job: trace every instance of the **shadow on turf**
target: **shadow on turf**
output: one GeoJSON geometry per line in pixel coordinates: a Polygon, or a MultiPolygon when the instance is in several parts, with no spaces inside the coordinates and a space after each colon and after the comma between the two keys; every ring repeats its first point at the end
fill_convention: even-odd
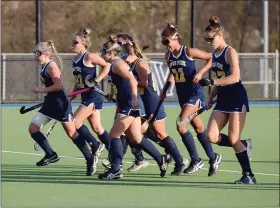
{"type": "MultiPolygon", "coordinates": [[[[2,182],[14,182],[37,183],[47,183],[66,184],[70,184],[101,185],[134,186],[140,186],[175,187],[205,188],[224,189],[256,190],[265,190],[272,191],[279,190],[278,183],[260,183],[256,185],[250,185],[246,186],[242,185],[234,185],[230,183],[223,182],[217,181],[205,181],[201,182],[193,181],[187,181],[191,178],[188,176],[183,176],[175,177],[167,176],[167,178],[160,178],[158,174],[147,174],[141,173],[125,174],[123,178],[119,180],[107,181],[98,180],[97,176],[100,172],[95,175],[91,177],[85,176],[85,172],[82,167],[76,168],[75,166],[75,170],[72,166],[57,166],[42,168],[38,168],[33,166],[21,165],[12,165],[2,164],[2,182]]],[[[219,178],[212,178],[216,180],[219,178]]]]}

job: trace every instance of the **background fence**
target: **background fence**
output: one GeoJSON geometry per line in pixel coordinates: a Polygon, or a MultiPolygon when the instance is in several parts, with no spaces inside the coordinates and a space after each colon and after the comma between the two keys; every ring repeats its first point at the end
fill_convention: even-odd
{"type": "MultiPolygon", "coordinates": [[[[29,102],[38,102],[43,100],[43,94],[34,94],[30,89],[43,84],[40,81],[40,70],[38,65],[34,58],[33,54],[25,53],[3,53],[1,56],[1,70],[2,74],[1,79],[1,94],[2,102],[6,103],[29,102]]],[[[245,86],[248,91],[249,99],[252,100],[279,100],[279,54],[277,50],[275,53],[261,54],[263,53],[243,53],[239,54],[241,77],[245,86]]],[[[150,61],[150,65],[156,76],[158,89],[158,93],[162,88],[167,78],[169,72],[165,61],[163,53],[147,53],[146,56],[150,61]]],[[[74,55],[70,53],[62,53],[64,54],[59,54],[63,62],[64,86],[67,91],[73,85],[75,81],[72,75],[72,70],[71,61],[74,55]]],[[[173,101],[177,99],[175,87],[173,86],[168,92],[166,101],[173,101]]],[[[102,84],[102,87],[105,92],[109,92],[109,86],[106,78],[102,84]]],[[[197,61],[197,69],[200,69],[203,63],[202,61],[197,61]]],[[[205,92],[206,96],[210,92],[206,88],[205,92]]]]}

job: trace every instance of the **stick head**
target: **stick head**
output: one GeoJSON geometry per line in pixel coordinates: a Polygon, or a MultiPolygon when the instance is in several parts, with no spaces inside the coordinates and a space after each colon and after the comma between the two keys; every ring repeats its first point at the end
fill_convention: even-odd
{"type": "Polygon", "coordinates": [[[97,86],[97,82],[93,79],[92,78],[90,75],[87,75],[85,79],[85,84],[89,87],[93,87],[97,86]]]}
{"type": "Polygon", "coordinates": [[[23,114],[25,113],[24,109],[25,111],[25,106],[22,106],[20,109],[20,113],[23,114]]]}

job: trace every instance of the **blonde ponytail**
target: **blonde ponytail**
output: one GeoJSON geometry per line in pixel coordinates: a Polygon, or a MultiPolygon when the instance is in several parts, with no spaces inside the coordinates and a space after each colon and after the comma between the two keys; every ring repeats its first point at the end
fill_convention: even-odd
{"type": "Polygon", "coordinates": [[[144,58],[144,56],[142,54],[140,47],[134,42],[132,42],[132,44],[134,51],[135,55],[140,58],[144,58]]]}
{"type": "Polygon", "coordinates": [[[52,40],[48,40],[47,42],[48,44],[48,48],[50,48],[52,53],[58,60],[60,65],[60,69],[63,70],[63,66],[62,61],[60,57],[60,55],[59,57],[55,46],[54,45],[53,41],[52,40]]]}

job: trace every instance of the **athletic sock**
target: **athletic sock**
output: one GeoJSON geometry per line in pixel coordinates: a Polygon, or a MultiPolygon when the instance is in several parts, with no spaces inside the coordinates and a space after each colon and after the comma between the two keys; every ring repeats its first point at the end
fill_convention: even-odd
{"type": "Polygon", "coordinates": [[[104,134],[98,135],[99,140],[104,144],[105,144],[106,149],[108,150],[110,145],[110,138],[108,133],[105,129],[103,133],[104,134]]]}
{"type": "Polygon", "coordinates": [[[183,162],[183,159],[179,152],[179,151],[176,144],[174,140],[168,136],[166,138],[161,141],[166,150],[167,150],[173,159],[174,159],[175,163],[179,164],[183,162]]]}
{"type": "Polygon", "coordinates": [[[47,156],[50,157],[54,154],[54,152],[49,143],[47,139],[43,133],[39,131],[36,132],[31,134],[31,136],[34,140],[44,151],[47,156]]]}
{"type": "Polygon", "coordinates": [[[197,152],[193,136],[192,135],[188,130],[186,133],[182,134],[180,134],[182,138],[183,142],[189,153],[192,161],[199,161],[200,159],[197,152]]]}
{"type": "Polygon", "coordinates": [[[206,133],[206,131],[205,131],[201,133],[199,133],[198,132],[197,137],[202,146],[205,151],[207,155],[210,160],[210,162],[214,162],[215,160],[215,154],[212,147],[211,143],[207,140],[206,133]]]}
{"type": "Polygon", "coordinates": [[[84,124],[78,129],[77,130],[77,131],[81,136],[91,147],[94,153],[98,149],[99,145],[98,141],[95,138],[90,132],[88,128],[84,124]]]}
{"type": "Polygon", "coordinates": [[[78,148],[82,153],[83,154],[86,161],[92,160],[93,158],[93,157],[84,139],[80,134],[75,140],[72,140],[73,142],[78,148]]]}
{"type": "Polygon", "coordinates": [[[110,147],[109,152],[110,150],[111,162],[111,168],[112,172],[116,172],[120,171],[121,166],[122,162],[123,152],[123,146],[121,140],[118,138],[115,138],[111,139],[110,147]]]}
{"type": "Polygon", "coordinates": [[[143,137],[140,143],[139,144],[139,145],[141,148],[142,149],[148,154],[159,164],[162,162],[162,155],[160,153],[151,142],[147,139],[143,137]]]}

